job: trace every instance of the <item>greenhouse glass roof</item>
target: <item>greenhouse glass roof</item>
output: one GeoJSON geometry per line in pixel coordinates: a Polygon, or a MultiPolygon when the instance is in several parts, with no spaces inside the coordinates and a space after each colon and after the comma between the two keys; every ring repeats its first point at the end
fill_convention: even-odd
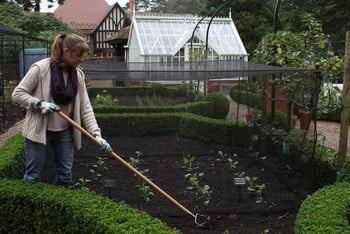
{"type": "MultiPolygon", "coordinates": [[[[141,49],[141,54],[146,55],[173,55],[183,47],[187,43],[191,41],[193,31],[195,37],[205,44],[208,26],[211,18],[205,18],[198,26],[196,30],[194,30],[201,17],[194,16],[174,15],[167,16],[165,15],[135,15],[132,22],[137,37],[139,41],[139,45],[141,49]]],[[[210,26],[208,36],[208,47],[212,48],[218,55],[247,55],[247,53],[236,28],[231,18],[214,18],[210,26]]]]}

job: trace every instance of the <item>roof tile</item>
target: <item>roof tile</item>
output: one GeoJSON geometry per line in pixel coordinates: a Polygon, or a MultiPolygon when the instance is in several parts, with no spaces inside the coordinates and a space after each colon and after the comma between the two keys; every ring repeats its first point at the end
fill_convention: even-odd
{"type": "Polygon", "coordinates": [[[79,29],[94,29],[97,25],[112,7],[104,0],[66,0],[63,5],[61,5],[56,9],[54,13],[55,17],[70,25],[72,27],[79,29]]]}

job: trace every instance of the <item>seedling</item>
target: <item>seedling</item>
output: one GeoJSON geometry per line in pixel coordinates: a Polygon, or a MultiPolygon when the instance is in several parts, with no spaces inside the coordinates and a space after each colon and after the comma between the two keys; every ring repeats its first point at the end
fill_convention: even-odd
{"type": "Polygon", "coordinates": [[[205,174],[203,173],[196,172],[194,173],[189,173],[185,175],[185,178],[189,178],[190,187],[189,185],[187,188],[189,190],[195,190],[200,188],[199,183],[199,177],[201,177],[205,174]]]}
{"type": "Polygon", "coordinates": [[[133,167],[137,169],[139,164],[143,161],[140,159],[140,157],[142,154],[141,152],[137,151],[135,152],[136,156],[137,157],[131,157],[129,158],[130,162],[130,163],[133,167]]]}
{"type": "Polygon", "coordinates": [[[204,185],[200,190],[201,194],[200,194],[199,198],[204,200],[204,204],[207,205],[210,203],[212,192],[213,194],[213,190],[212,190],[209,185],[204,185]]]}
{"type": "Polygon", "coordinates": [[[192,171],[196,168],[193,167],[194,160],[195,162],[196,157],[190,154],[187,154],[187,156],[184,156],[183,159],[184,165],[181,167],[184,168],[188,171],[192,171]]]}
{"type": "Polygon", "coordinates": [[[151,199],[151,197],[154,197],[154,193],[151,191],[151,187],[144,182],[142,184],[134,186],[138,189],[138,190],[142,192],[141,198],[147,202],[149,202],[151,199]]]}
{"type": "MultiPolygon", "coordinates": [[[[154,196],[154,194],[151,190],[151,187],[147,184],[144,182],[141,183],[143,184],[139,184],[135,186],[142,194],[141,193],[141,198],[147,202],[149,202],[152,196],[154,196]]],[[[149,169],[145,168],[147,169],[140,170],[139,166],[142,162],[143,161],[139,158],[142,154],[141,152],[137,151],[135,152],[136,156],[134,157],[130,157],[130,164],[142,174],[145,175],[149,172],[149,169]]]]}
{"type": "Polygon", "coordinates": [[[92,181],[91,180],[83,178],[79,178],[77,183],[75,183],[75,185],[76,187],[82,189],[80,190],[89,191],[89,188],[87,186],[88,183],[92,181]]]}
{"type": "Polygon", "coordinates": [[[101,171],[102,172],[103,170],[107,170],[107,167],[104,165],[106,165],[105,160],[103,157],[97,157],[97,163],[92,165],[92,169],[90,169],[90,173],[92,174],[92,178],[93,180],[97,180],[102,177],[101,171]]]}
{"type": "Polygon", "coordinates": [[[220,157],[215,160],[225,162],[227,157],[227,154],[222,152],[223,151],[218,151],[219,156],[220,157]]]}
{"type": "Polygon", "coordinates": [[[265,184],[256,184],[257,178],[258,177],[254,177],[246,176],[245,178],[249,185],[247,189],[248,191],[253,192],[255,193],[256,197],[256,203],[261,203],[263,200],[262,195],[265,188],[265,184]]]}
{"type": "Polygon", "coordinates": [[[235,161],[235,160],[231,158],[227,158],[227,163],[228,161],[231,170],[237,169],[236,168],[237,163],[238,165],[238,161],[235,161]]]}
{"type": "Polygon", "coordinates": [[[262,196],[263,192],[263,191],[265,188],[265,184],[260,184],[262,185],[256,185],[256,191],[255,189],[256,199],[256,203],[261,203],[263,200],[262,196]]]}

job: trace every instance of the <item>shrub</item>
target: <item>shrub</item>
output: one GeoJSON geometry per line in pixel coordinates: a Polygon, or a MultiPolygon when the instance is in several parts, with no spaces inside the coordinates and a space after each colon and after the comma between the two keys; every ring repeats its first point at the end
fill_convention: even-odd
{"type": "Polygon", "coordinates": [[[178,94],[179,95],[183,96],[187,96],[190,88],[188,83],[183,83],[177,87],[176,90],[178,94]]]}
{"type": "Polygon", "coordinates": [[[339,171],[339,174],[337,178],[337,182],[350,182],[350,164],[349,162],[345,164],[343,168],[339,171]]]}
{"type": "Polygon", "coordinates": [[[350,202],[350,183],[336,183],[336,184],[324,187],[308,197],[302,204],[296,217],[295,234],[316,233],[328,233],[337,234],[350,233],[350,226],[347,218],[348,214],[348,209],[350,202]]]}
{"type": "Polygon", "coordinates": [[[203,102],[190,102],[177,105],[173,106],[114,106],[110,107],[106,106],[94,106],[95,113],[111,113],[116,114],[121,113],[125,114],[126,113],[170,113],[183,112],[187,112],[208,117],[212,116],[213,110],[213,102],[207,102],[201,101],[203,102]]]}
{"type": "Polygon", "coordinates": [[[39,183],[31,183],[22,181],[10,180],[0,180],[0,233],[112,233],[179,233],[177,230],[169,227],[158,219],[152,218],[144,212],[133,208],[123,203],[116,203],[108,199],[83,190],[68,190],[62,187],[55,186],[39,183]]]}
{"type": "Polygon", "coordinates": [[[151,83],[151,87],[153,91],[153,95],[160,95],[164,92],[161,91],[165,90],[165,86],[163,84],[159,83],[151,83]]]}
{"type": "Polygon", "coordinates": [[[214,92],[209,94],[205,97],[205,101],[213,102],[214,103],[213,110],[213,116],[210,117],[221,119],[224,119],[227,115],[229,111],[230,106],[229,101],[226,96],[218,92],[214,92]]]}
{"type": "Polygon", "coordinates": [[[262,105],[261,100],[263,100],[262,94],[246,90],[242,88],[238,85],[234,85],[230,90],[230,96],[232,99],[233,100],[241,104],[246,105],[249,107],[260,109],[262,105]]]}
{"type": "Polygon", "coordinates": [[[20,133],[13,136],[6,141],[3,147],[0,148],[0,178],[5,178],[18,179],[23,177],[24,167],[25,169],[24,149],[23,138],[21,134],[20,133]]]}
{"type": "Polygon", "coordinates": [[[93,105],[96,106],[100,106],[109,107],[113,106],[113,102],[112,97],[111,95],[101,94],[97,94],[94,100],[93,101],[93,105]]]}

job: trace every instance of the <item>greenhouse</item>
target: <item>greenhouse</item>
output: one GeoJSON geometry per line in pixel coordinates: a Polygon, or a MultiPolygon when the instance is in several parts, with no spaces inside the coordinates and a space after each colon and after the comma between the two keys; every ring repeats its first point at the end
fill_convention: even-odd
{"type": "Polygon", "coordinates": [[[179,15],[141,14],[139,13],[133,16],[127,46],[126,62],[162,62],[173,63],[193,60],[197,61],[206,60],[234,60],[241,59],[247,61],[248,55],[234,23],[231,18],[213,18],[188,15],[179,15]]]}

